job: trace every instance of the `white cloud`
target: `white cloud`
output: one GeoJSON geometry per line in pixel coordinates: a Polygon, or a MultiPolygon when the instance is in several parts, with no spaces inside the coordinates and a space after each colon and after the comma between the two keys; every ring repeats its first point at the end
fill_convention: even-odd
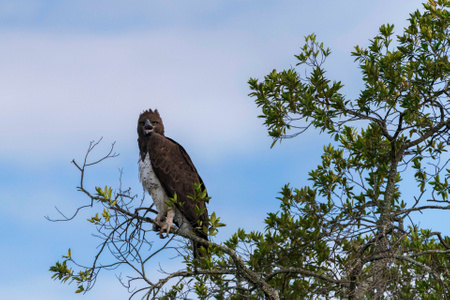
{"type": "Polygon", "coordinates": [[[73,36],[34,34],[0,34],[0,55],[7,59],[0,69],[0,84],[2,107],[0,114],[0,133],[3,139],[3,150],[12,154],[33,149],[34,154],[46,156],[71,149],[78,144],[103,136],[111,140],[136,140],[135,125],[139,112],[150,107],[158,107],[164,119],[168,135],[185,139],[202,149],[224,153],[233,149],[235,145],[245,142],[251,146],[255,129],[260,129],[260,122],[256,118],[257,111],[248,96],[247,81],[252,64],[257,64],[258,58],[252,56],[252,49],[247,49],[246,38],[230,31],[219,36],[213,33],[195,34],[179,31],[109,36],[73,36]]]}

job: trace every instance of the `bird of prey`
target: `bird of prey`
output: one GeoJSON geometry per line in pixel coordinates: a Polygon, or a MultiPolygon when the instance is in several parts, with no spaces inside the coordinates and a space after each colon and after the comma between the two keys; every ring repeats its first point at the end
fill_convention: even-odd
{"type": "MultiPolygon", "coordinates": [[[[151,196],[158,211],[155,221],[160,225],[160,237],[163,238],[164,232],[169,233],[172,224],[176,225],[180,231],[191,233],[208,241],[208,236],[202,229],[198,228],[200,224],[207,224],[208,214],[205,201],[194,201],[193,197],[188,197],[194,194],[194,184],[200,184],[201,191],[206,191],[205,186],[192,161],[184,148],[178,143],[164,135],[164,125],[158,110],[148,109],[139,116],[137,127],[139,152],[140,150],[139,167],[140,179],[144,188],[151,196]],[[167,205],[170,201],[176,194],[176,202],[172,205],[167,205]]],[[[199,255],[197,243],[192,242],[194,257],[199,255]]]]}

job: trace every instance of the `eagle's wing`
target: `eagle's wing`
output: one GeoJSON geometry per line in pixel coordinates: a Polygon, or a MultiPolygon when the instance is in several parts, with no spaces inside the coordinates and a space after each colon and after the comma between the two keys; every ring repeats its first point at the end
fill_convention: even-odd
{"type": "Polygon", "coordinates": [[[199,219],[204,223],[207,219],[208,214],[206,210],[205,202],[195,203],[186,196],[194,193],[194,183],[201,183],[202,190],[206,190],[204,184],[189,156],[183,147],[173,140],[169,138],[159,135],[157,143],[157,147],[149,147],[150,156],[153,169],[155,173],[160,181],[162,186],[169,197],[173,197],[176,192],[177,198],[177,202],[180,203],[177,207],[186,218],[195,228],[199,219]],[[198,217],[195,207],[197,205],[200,209],[204,209],[204,213],[198,217]]]}

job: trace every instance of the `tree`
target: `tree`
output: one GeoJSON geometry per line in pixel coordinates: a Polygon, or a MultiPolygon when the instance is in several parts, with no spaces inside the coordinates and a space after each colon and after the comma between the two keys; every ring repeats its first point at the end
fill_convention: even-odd
{"type": "MultiPolygon", "coordinates": [[[[448,299],[450,294],[450,238],[437,231],[420,228],[414,220],[418,212],[430,214],[437,210],[450,210],[448,157],[446,153],[450,138],[449,84],[450,64],[448,57],[450,46],[450,0],[430,1],[424,7],[424,12],[416,11],[410,15],[410,25],[394,40],[393,25],[383,25],[366,50],[356,46],[352,54],[362,70],[364,88],[357,99],[346,99],[340,92],[342,83],[327,79],[323,65],[331,51],[318,42],[315,35],[308,36],[300,54],[295,56],[298,61],[296,69],[272,72],[262,80],[250,79],[251,95],[260,109],[273,143],[297,136],[311,128],[329,135],[334,141],[325,147],[320,165],[310,172],[310,185],[298,189],[286,185],[281,191],[279,211],[267,214],[265,232],[239,230],[224,243],[197,241],[209,247],[208,256],[193,260],[182,240],[175,246],[184,260],[184,269],[166,275],[157,282],[152,282],[146,277],[145,264],[157,250],[149,253],[147,235],[154,220],[146,215],[154,212],[120,190],[112,196],[110,188],[97,189],[97,195],[90,194],[83,186],[83,174],[89,163],[78,167],[82,176],[80,190],[88,195],[93,203],[104,204],[103,218],[97,215],[91,219],[103,237],[101,249],[92,264],[76,274],[67,265],[74,262],[69,250],[63,261],[50,268],[55,277],[65,281],[77,281],[80,291],[90,288],[99,270],[122,264],[132,266],[137,275],[130,280],[141,279],[143,299],[185,299],[193,295],[201,299],[428,299],[448,299]],[[117,260],[109,265],[98,265],[98,258],[107,248],[117,260]]],[[[214,235],[221,224],[215,214],[210,217],[210,233],[214,235]]],[[[196,239],[193,235],[179,233],[172,227],[172,240],[179,236],[196,239]]]]}

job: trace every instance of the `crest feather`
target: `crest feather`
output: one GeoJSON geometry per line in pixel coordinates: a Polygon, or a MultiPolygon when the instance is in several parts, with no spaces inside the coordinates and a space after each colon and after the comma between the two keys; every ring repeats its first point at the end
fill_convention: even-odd
{"type": "Polygon", "coordinates": [[[148,113],[154,113],[158,115],[159,117],[160,115],[157,109],[156,109],[153,111],[150,107],[148,110],[144,110],[141,114],[148,113]]]}

